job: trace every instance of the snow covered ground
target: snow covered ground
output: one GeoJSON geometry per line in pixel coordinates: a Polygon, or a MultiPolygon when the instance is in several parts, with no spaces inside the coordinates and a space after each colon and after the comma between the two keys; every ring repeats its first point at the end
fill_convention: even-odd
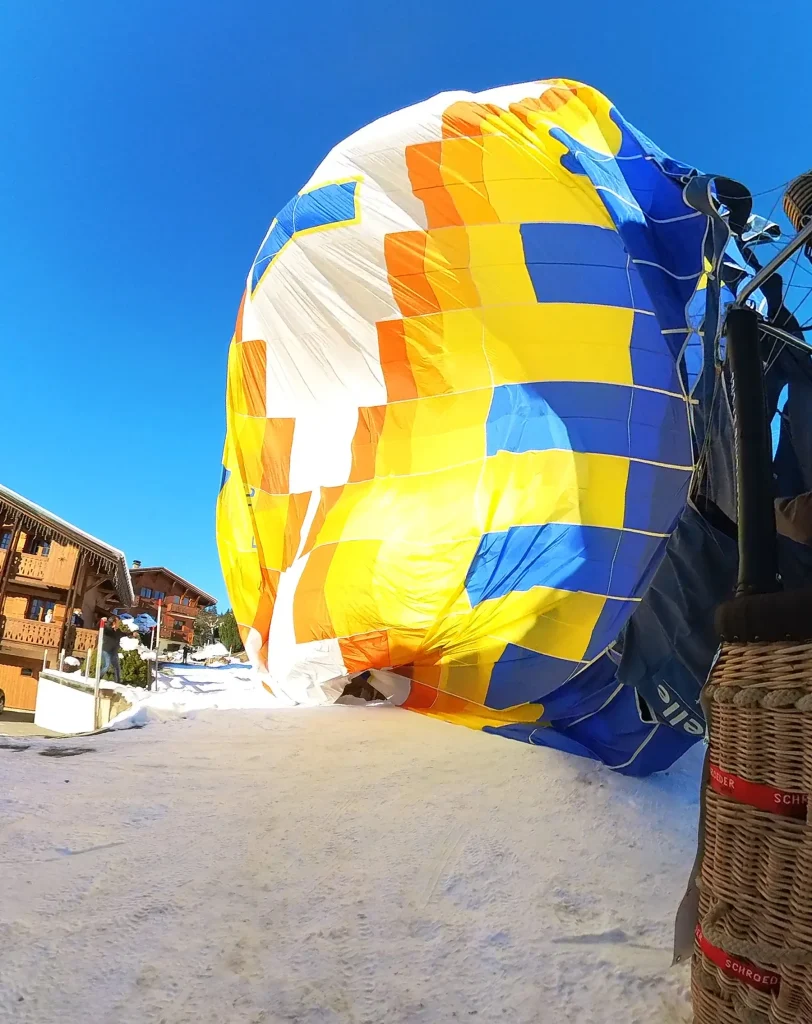
{"type": "Polygon", "coordinates": [[[291,1024],[492,1024],[681,1024],[690,1020],[687,969],[669,969],[672,919],[693,858],[700,751],[696,748],[671,773],[644,781],[626,780],[586,761],[444,724],[390,706],[223,710],[223,706],[249,703],[250,683],[235,670],[191,670],[182,683],[196,689],[191,716],[177,717],[189,695],[155,696],[168,706],[150,710],[147,727],[72,739],[0,740],[0,1020],[24,1024],[291,1024]],[[70,758],[40,755],[63,747],[86,751],[70,758]]]}

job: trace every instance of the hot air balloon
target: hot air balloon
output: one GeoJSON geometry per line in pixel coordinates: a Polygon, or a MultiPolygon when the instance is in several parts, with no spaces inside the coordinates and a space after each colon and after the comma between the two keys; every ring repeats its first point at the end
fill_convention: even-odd
{"type": "Polygon", "coordinates": [[[697,457],[693,396],[703,361],[701,326],[707,281],[709,214],[686,202],[685,189],[697,172],[664,154],[593,87],[556,79],[470,93],[444,94],[384,117],[340,143],[274,218],[250,269],[229,354],[223,480],[218,500],[217,536],[225,580],[246,648],[267,687],[302,704],[334,699],[348,679],[371,670],[380,690],[407,709],[598,759],[621,771],[642,774],[667,766],[704,732],[700,713],[689,701],[675,725],[674,698],[659,680],[662,713],[617,677],[624,650],[617,642],[643,601],[686,506],[697,457]]]}

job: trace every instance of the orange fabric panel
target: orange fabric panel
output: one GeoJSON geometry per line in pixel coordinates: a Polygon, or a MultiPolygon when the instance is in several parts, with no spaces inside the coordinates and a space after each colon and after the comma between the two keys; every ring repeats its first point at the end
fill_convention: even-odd
{"type": "Polygon", "coordinates": [[[265,422],[264,437],[262,449],[262,468],[261,489],[270,494],[285,494],[289,492],[289,472],[295,422],[294,418],[267,418],[265,422]]]}
{"type": "Polygon", "coordinates": [[[352,442],[352,464],[349,478],[349,482],[354,482],[371,479],[375,476],[376,460],[378,444],[383,428],[386,410],[385,406],[359,408],[356,432],[352,442]]]}
{"type": "Polygon", "coordinates": [[[336,635],[330,618],[325,587],[327,575],[338,545],[334,543],[315,548],[310,554],[296,588],[293,603],[294,632],[297,643],[304,643],[316,640],[334,639],[336,635]]]}
{"type": "Polygon", "coordinates": [[[410,694],[402,706],[405,708],[415,710],[427,710],[433,707],[438,695],[438,691],[434,688],[423,683],[412,680],[410,694]]]}
{"type": "Polygon", "coordinates": [[[367,634],[350,638],[343,638],[339,640],[339,644],[345,665],[348,672],[356,672],[371,668],[389,668],[391,661],[387,631],[376,631],[367,634]]]}
{"type": "Polygon", "coordinates": [[[293,563],[296,557],[301,540],[301,530],[308,508],[312,492],[309,491],[290,495],[283,547],[283,560],[282,571],[287,570],[293,563]]]}
{"type": "Polygon", "coordinates": [[[238,348],[244,405],[246,414],[250,416],[264,417],[266,410],[266,342],[262,340],[252,340],[239,343],[238,348]]]}
{"type": "Polygon", "coordinates": [[[545,90],[535,101],[541,109],[552,112],[558,109],[578,95],[578,89],[575,87],[556,87],[545,90]]]}
{"type": "Polygon", "coordinates": [[[463,225],[464,220],[457,209],[453,200],[446,189],[442,174],[442,143],[434,142],[407,146],[405,151],[407,168],[415,197],[422,201],[426,212],[429,229],[463,225]]]}
{"type": "Polygon", "coordinates": [[[267,664],[268,650],[268,639],[275,601],[281,573],[263,568],[263,583],[264,587],[252,625],[255,630],[260,633],[263,640],[260,650],[260,655],[267,664]]]}
{"type": "Polygon", "coordinates": [[[436,296],[426,276],[426,245],[429,237],[423,232],[411,231],[387,234],[384,239],[384,253],[388,275],[394,298],[402,314],[407,317],[418,316],[438,311],[440,307],[436,296]]]}
{"type": "Polygon", "coordinates": [[[380,359],[389,403],[407,399],[416,398],[418,393],[409,360],[405,337],[403,319],[376,323],[380,359]]]}
{"type": "Polygon", "coordinates": [[[444,112],[442,116],[442,131],[444,139],[448,139],[464,137],[482,137],[482,123],[492,112],[487,106],[469,101],[459,101],[452,104],[444,112]]]}

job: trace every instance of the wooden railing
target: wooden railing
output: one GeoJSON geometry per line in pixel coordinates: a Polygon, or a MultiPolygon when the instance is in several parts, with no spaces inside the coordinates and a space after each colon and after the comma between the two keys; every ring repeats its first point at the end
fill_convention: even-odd
{"type": "Polygon", "coordinates": [[[24,619],[6,618],[4,627],[2,631],[2,640],[35,645],[45,648],[56,649],[60,643],[63,624],[58,622],[48,623],[24,619]]]}
{"type": "Polygon", "coordinates": [[[84,653],[97,645],[98,635],[98,631],[96,630],[76,627],[74,631],[75,635],[73,645],[73,654],[84,653]]]}
{"type": "Polygon", "coordinates": [[[164,611],[166,614],[185,615],[193,617],[197,617],[198,609],[195,605],[191,604],[185,605],[168,603],[164,605],[164,611]]]}
{"type": "Polygon", "coordinates": [[[16,576],[21,577],[38,580],[44,580],[48,564],[48,556],[43,556],[23,553],[19,555],[19,563],[16,569],[16,576]]]}

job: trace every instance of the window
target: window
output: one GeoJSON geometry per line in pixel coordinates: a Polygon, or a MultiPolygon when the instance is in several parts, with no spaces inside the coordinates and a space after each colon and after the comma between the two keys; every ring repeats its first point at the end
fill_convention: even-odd
{"type": "Polygon", "coordinates": [[[12,531],[8,530],[0,531],[0,550],[8,550],[10,546],[11,542],[12,535],[12,531]]]}
{"type": "Polygon", "coordinates": [[[175,605],[179,605],[180,603],[180,599],[177,595],[172,595],[169,599],[169,603],[175,605]]]}
{"type": "Polygon", "coordinates": [[[37,621],[51,621],[55,607],[55,602],[38,598],[30,598],[25,617],[30,620],[37,621]]]}
{"type": "Polygon", "coordinates": [[[23,677],[33,677],[33,670],[29,667],[25,667],[27,668],[22,668],[21,673],[23,677]]]}
{"type": "Polygon", "coordinates": [[[24,546],[24,553],[45,556],[47,557],[50,553],[51,544],[49,540],[37,535],[29,535],[24,546]]]}
{"type": "Polygon", "coordinates": [[[144,587],[140,589],[140,596],[148,599],[152,598],[152,589],[144,587]]]}
{"type": "Polygon", "coordinates": [[[165,592],[155,590],[152,595],[154,599],[159,600],[164,600],[165,596],[165,592]]]}
{"type": "Polygon", "coordinates": [[[188,597],[184,597],[182,601],[182,605],[188,606],[190,602],[189,598],[188,597]]]}
{"type": "Polygon", "coordinates": [[[183,621],[175,619],[173,623],[173,630],[183,630],[185,624],[183,621]]]}

